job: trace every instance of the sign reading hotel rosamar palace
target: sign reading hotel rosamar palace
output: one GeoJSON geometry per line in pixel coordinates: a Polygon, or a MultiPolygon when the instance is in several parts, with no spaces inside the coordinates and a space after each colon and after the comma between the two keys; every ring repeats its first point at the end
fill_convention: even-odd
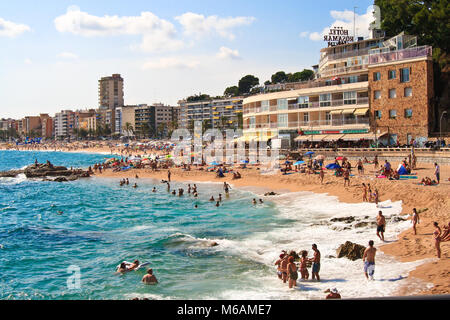
{"type": "Polygon", "coordinates": [[[329,35],[325,35],[324,37],[324,41],[328,43],[328,47],[330,47],[349,43],[354,42],[354,36],[349,36],[349,31],[344,29],[342,28],[344,27],[335,27],[330,29],[329,35]]]}

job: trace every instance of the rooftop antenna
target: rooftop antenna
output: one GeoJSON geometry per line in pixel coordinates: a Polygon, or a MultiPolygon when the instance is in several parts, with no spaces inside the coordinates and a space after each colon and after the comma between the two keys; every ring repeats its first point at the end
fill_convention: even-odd
{"type": "Polygon", "coordinates": [[[359,7],[355,6],[354,7],[354,29],[353,27],[354,33],[354,39],[356,39],[356,9],[359,7]]]}

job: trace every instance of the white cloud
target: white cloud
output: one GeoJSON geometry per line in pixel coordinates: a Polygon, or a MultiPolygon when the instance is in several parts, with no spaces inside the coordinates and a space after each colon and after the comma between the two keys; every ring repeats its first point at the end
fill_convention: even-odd
{"type": "MultiPolygon", "coordinates": [[[[309,38],[314,41],[321,41],[324,39],[324,35],[327,35],[330,29],[334,27],[343,27],[343,29],[349,30],[349,35],[353,35],[354,23],[354,12],[349,10],[339,11],[334,10],[330,12],[331,17],[336,20],[330,26],[323,29],[322,32],[302,32],[300,35],[305,38],[309,33],[309,38]]],[[[356,30],[356,36],[361,37],[368,38],[370,35],[370,31],[369,29],[370,23],[374,21],[373,12],[373,6],[369,6],[365,14],[360,15],[356,14],[355,24],[356,30]]]]}
{"type": "Polygon", "coordinates": [[[10,21],[7,21],[1,18],[0,19],[0,37],[3,36],[13,38],[24,33],[28,31],[31,31],[31,29],[28,25],[15,23],[10,21]]]}
{"type": "Polygon", "coordinates": [[[78,55],[75,54],[70,52],[63,52],[59,54],[58,55],[59,58],[70,59],[78,59],[78,55]]]}
{"type": "Polygon", "coordinates": [[[184,27],[184,33],[189,36],[193,36],[199,38],[206,35],[217,34],[222,37],[232,40],[236,37],[232,32],[232,29],[238,27],[252,24],[256,19],[253,17],[235,17],[221,18],[215,15],[205,17],[204,15],[188,12],[182,15],[174,18],[184,27]]]}
{"type": "Polygon", "coordinates": [[[61,33],[65,32],[87,37],[126,35],[142,35],[142,42],[138,47],[144,51],[150,52],[176,50],[183,47],[183,41],[176,39],[176,30],[173,24],[166,20],[160,18],[150,12],[142,12],[140,16],[110,16],[106,15],[102,17],[91,15],[82,11],[77,7],[73,6],[68,8],[67,12],[54,20],[56,29],[61,33]]]}
{"type": "Polygon", "coordinates": [[[32,60],[28,58],[27,57],[24,61],[25,64],[30,65],[32,64],[32,60]]]}
{"type": "Polygon", "coordinates": [[[233,50],[229,48],[225,47],[221,47],[219,51],[216,56],[217,58],[222,59],[240,59],[239,51],[237,50],[233,50]]]}
{"type": "Polygon", "coordinates": [[[144,70],[151,69],[192,69],[198,67],[200,64],[200,62],[196,60],[190,60],[185,58],[167,57],[165,58],[160,58],[159,60],[149,61],[145,63],[142,67],[144,70]]]}
{"type": "Polygon", "coordinates": [[[307,31],[303,32],[302,32],[298,35],[302,38],[304,38],[308,36],[309,34],[309,32],[307,31]]]}

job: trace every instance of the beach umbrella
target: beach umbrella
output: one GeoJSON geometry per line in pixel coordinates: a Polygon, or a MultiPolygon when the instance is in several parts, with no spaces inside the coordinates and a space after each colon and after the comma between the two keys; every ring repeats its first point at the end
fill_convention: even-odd
{"type": "Polygon", "coordinates": [[[247,160],[241,160],[241,163],[247,164],[250,162],[247,160]]]}
{"type": "Polygon", "coordinates": [[[340,156],[341,157],[337,157],[336,160],[344,160],[344,157],[340,156]]]}
{"type": "Polygon", "coordinates": [[[334,163],[328,165],[327,164],[326,169],[333,170],[341,168],[340,166],[334,163]]]}
{"type": "Polygon", "coordinates": [[[220,164],[215,161],[211,162],[213,163],[209,163],[214,166],[219,166],[220,164]]]}
{"type": "Polygon", "coordinates": [[[305,161],[296,161],[298,162],[294,163],[294,166],[299,166],[297,165],[305,164],[305,161]]]}
{"type": "Polygon", "coordinates": [[[303,155],[309,156],[313,156],[311,155],[316,154],[314,152],[310,151],[306,153],[303,155]]]}
{"type": "Polygon", "coordinates": [[[290,164],[292,163],[289,161],[285,161],[284,165],[285,164],[287,165],[290,164]]]}

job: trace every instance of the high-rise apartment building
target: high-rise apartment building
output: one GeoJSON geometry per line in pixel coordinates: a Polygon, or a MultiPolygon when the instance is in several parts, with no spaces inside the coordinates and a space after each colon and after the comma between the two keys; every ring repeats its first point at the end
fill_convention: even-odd
{"type": "Polygon", "coordinates": [[[99,107],[111,109],[115,109],[124,105],[124,96],[123,85],[124,81],[120,74],[114,74],[111,76],[103,77],[98,81],[99,83],[98,87],[99,93],[99,107]]]}

